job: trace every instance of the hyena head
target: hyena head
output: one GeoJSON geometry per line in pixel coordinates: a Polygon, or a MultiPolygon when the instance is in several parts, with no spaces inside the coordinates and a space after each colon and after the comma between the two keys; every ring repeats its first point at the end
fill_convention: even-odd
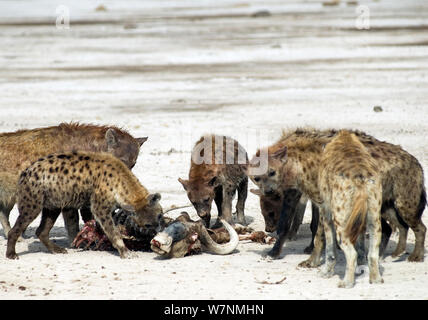
{"type": "MultiPolygon", "coordinates": [[[[163,210],[159,202],[162,196],[158,193],[150,194],[147,199],[148,201],[147,205],[135,211],[135,215],[134,215],[133,219],[136,224],[141,228],[148,230],[154,230],[159,231],[158,229],[160,228],[163,215],[163,210]]],[[[123,208],[129,211],[134,211],[130,208],[123,208]]]]}
{"type": "MultiPolygon", "coordinates": [[[[249,174],[250,178],[257,187],[259,187],[261,193],[265,196],[269,197],[275,195],[275,193],[282,194],[284,187],[290,187],[294,182],[294,168],[292,164],[287,162],[287,147],[285,146],[280,149],[272,153],[268,151],[268,158],[267,167],[264,173],[253,175],[249,174]]],[[[250,162],[250,167],[254,165],[254,162],[259,160],[253,160],[259,158],[257,153],[250,162]]]]}
{"type": "Polygon", "coordinates": [[[110,127],[106,132],[105,136],[107,147],[107,151],[117,158],[124,162],[127,167],[131,169],[135,166],[140,149],[143,143],[148,139],[147,137],[139,138],[134,138],[128,134],[124,134],[110,127]]]}
{"type": "Polygon", "coordinates": [[[280,218],[283,200],[281,195],[275,192],[271,196],[267,196],[263,195],[259,189],[251,189],[250,191],[260,197],[260,204],[261,212],[264,218],[265,224],[265,232],[272,232],[276,231],[278,222],[280,218]]]}
{"type": "Polygon", "coordinates": [[[195,182],[179,178],[178,180],[183,186],[187,193],[189,199],[192,204],[197,212],[198,216],[202,219],[206,227],[209,227],[211,216],[211,209],[212,203],[215,197],[215,190],[219,185],[219,180],[215,175],[206,179],[199,181],[195,182]]]}

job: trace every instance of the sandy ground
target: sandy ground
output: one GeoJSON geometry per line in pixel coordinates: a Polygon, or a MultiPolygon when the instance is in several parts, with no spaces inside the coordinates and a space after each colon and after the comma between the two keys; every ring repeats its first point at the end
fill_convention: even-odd
{"type": "MultiPolygon", "coordinates": [[[[370,30],[356,29],[357,7],[343,3],[336,7],[322,6],[321,1],[234,1],[230,0],[210,1],[62,1],[70,13],[70,29],[55,28],[58,3],[53,1],[11,1],[0,1],[0,127],[3,132],[58,124],[64,121],[79,121],[122,126],[135,136],[149,136],[133,171],[149,190],[161,193],[163,206],[187,204],[188,200],[177,179],[188,174],[191,146],[203,133],[212,132],[230,135],[238,139],[251,156],[259,145],[268,145],[279,137],[281,129],[307,125],[322,128],[353,128],[363,130],[380,139],[401,145],[419,159],[426,173],[428,167],[427,123],[428,97],[428,3],[418,0],[411,1],[387,0],[359,2],[370,10],[370,30]],[[260,10],[268,10],[269,15],[254,16],[260,10]],[[384,112],[374,113],[373,106],[381,106],[384,112]],[[94,10],[102,3],[106,11],[94,10]]],[[[390,257],[398,241],[397,233],[392,236],[381,269],[385,284],[371,286],[366,275],[357,276],[354,289],[339,289],[336,284],[344,274],[344,256],[340,253],[334,278],[322,279],[318,269],[300,269],[297,264],[308,257],[302,250],[310,241],[310,212],[309,207],[296,240],[286,243],[279,260],[271,261],[261,258],[271,246],[242,241],[234,254],[227,256],[205,254],[170,260],[161,260],[153,253],[138,252],[136,259],[121,260],[116,253],[69,249],[66,255],[50,255],[34,235],[39,219],[29,227],[26,239],[16,246],[20,260],[10,261],[4,257],[6,241],[0,233],[0,299],[378,299],[428,299],[428,263],[407,263],[407,254],[397,260],[390,257]],[[262,284],[284,279],[281,284],[262,284]]],[[[251,227],[258,230],[265,229],[257,197],[250,193],[246,205],[246,215],[251,227]]],[[[68,245],[61,217],[50,235],[61,245],[68,245]]],[[[413,251],[414,235],[409,231],[407,251],[413,251]]],[[[18,213],[15,207],[10,220],[15,221],[18,213]]],[[[428,226],[428,213],[422,219],[428,226]]]]}

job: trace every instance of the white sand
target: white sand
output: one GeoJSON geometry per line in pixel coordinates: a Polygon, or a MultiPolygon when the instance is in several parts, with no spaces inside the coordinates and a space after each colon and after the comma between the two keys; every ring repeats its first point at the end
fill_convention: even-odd
{"type": "MultiPolygon", "coordinates": [[[[281,129],[307,125],[322,128],[351,128],[363,130],[380,139],[401,145],[419,159],[426,172],[428,165],[427,125],[428,95],[428,4],[421,1],[380,0],[363,2],[370,10],[370,30],[355,30],[356,8],[343,3],[338,7],[323,7],[320,1],[179,1],[62,1],[70,10],[70,30],[55,29],[55,5],[48,1],[10,1],[0,2],[0,44],[0,128],[3,132],[58,124],[63,121],[79,121],[123,126],[135,136],[149,136],[133,171],[149,190],[161,193],[163,206],[187,204],[188,200],[177,178],[186,177],[189,167],[191,146],[201,134],[213,132],[236,137],[251,155],[259,144],[268,145],[279,137],[281,129]],[[270,17],[250,18],[251,14],[259,10],[270,10],[270,17]],[[93,10],[101,3],[108,9],[105,13],[93,10]],[[377,104],[384,109],[380,114],[372,111],[377,104]]],[[[141,253],[133,260],[121,260],[116,253],[87,251],[69,249],[66,255],[50,255],[34,235],[40,219],[33,222],[26,233],[28,238],[16,245],[20,260],[12,261],[5,259],[6,240],[0,236],[0,299],[349,299],[428,299],[428,263],[407,263],[407,255],[395,260],[388,255],[380,265],[385,284],[369,285],[367,275],[357,276],[354,289],[339,289],[336,284],[344,274],[344,258],[340,251],[335,276],[324,280],[317,269],[299,269],[297,264],[308,257],[302,249],[310,243],[309,209],[296,239],[285,244],[280,260],[267,261],[261,258],[272,246],[241,242],[236,252],[228,256],[205,254],[170,260],[161,260],[153,253],[141,253]],[[270,285],[259,282],[274,282],[286,277],[282,284],[270,285]]],[[[245,214],[252,228],[265,229],[257,197],[249,193],[245,214]]],[[[61,245],[66,245],[66,234],[61,217],[50,235],[61,245]]],[[[394,251],[398,238],[394,233],[386,250],[388,254],[394,251]]],[[[407,252],[414,250],[414,234],[409,231],[407,252]]],[[[16,207],[10,216],[13,223],[18,215],[16,207]]],[[[428,214],[424,213],[423,222],[428,226],[428,214]]]]}

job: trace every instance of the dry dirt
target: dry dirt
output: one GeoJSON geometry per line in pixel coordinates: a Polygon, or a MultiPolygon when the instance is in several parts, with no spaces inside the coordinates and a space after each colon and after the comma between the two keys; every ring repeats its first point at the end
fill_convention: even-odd
{"type": "MultiPolygon", "coordinates": [[[[428,3],[421,1],[382,0],[359,2],[370,10],[370,30],[356,29],[357,7],[343,2],[337,6],[323,6],[321,1],[246,0],[194,1],[61,1],[70,12],[70,29],[55,28],[57,3],[46,1],[6,1],[0,1],[0,129],[4,132],[74,121],[120,125],[136,136],[150,136],[143,148],[133,172],[149,190],[161,193],[163,206],[187,204],[188,200],[177,178],[188,175],[191,145],[204,133],[226,134],[238,139],[251,156],[259,145],[268,145],[279,137],[281,129],[305,126],[361,129],[380,139],[401,145],[420,160],[426,173],[428,166],[427,124],[428,96],[428,3]],[[94,9],[101,4],[106,8],[103,12],[94,9]],[[383,112],[374,112],[374,106],[380,106],[383,112]]],[[[357,277],[354,289],[339,289],[336,284],[344,274],[344,257],[340,252],[335,276],[324,280],[317,269],[300,269],[297,264],[308,257],[302,250],[310,241],[310,207],[295,241],[287,242],[279,260],[271,261],[261,258],[272,246],[242,241],[233,255],[221,256],[205,254],[170,260],[159,259],[154,253],[138,253],[135,259],[121,260],[116,253],[87,251],[69,249],[66,255],[50,255],[33,234],[40,218],[32,224],[26,233],[27,238],[16,246],[20,260],[12,261],[5,259],[6,239],[0,234],[0,299],[341,299],[428,299],[428,263],[407,263],[407,254],[397,259],[390,256],[398,240],[397,233],[392,236],[381,269],[385,284],[371,286],[365,273],[357,277]]],[[[265,228],[257,197],[249,193],[245,216],[256,231],[265,228]]],[[[63,222],[60,218],[52,232],[52,238],[61,245],[67,245],[63,222]]],[[[409,232],[407,252],[412,252],[414,244],[413,232],[409,232]]],[[[15,207],[10,220],[15,221],[18,213],[15,207]]],[[[423,222],[428,226],[428,215],[425,211],[423,222]]]]}

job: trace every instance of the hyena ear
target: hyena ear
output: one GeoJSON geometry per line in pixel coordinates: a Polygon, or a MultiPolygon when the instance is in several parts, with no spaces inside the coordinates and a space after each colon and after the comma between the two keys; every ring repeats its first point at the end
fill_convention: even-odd
{"type": "Polygon", "coordinates": [[[216,176],[212,178],[208,183],[209,186],[213,187],[217,187],[220,183],[219,179],[216,176]]]}
{"type": "Polygon", "coordinates": [[[254,194],[258,196],[262,196],[261,190],[259,189],[250,189],[250,193],[251,192],[254,194]]]}
{"type": "Polygon", "coordinates": [[[178,178],[178,180],[183,186],[186,191],[187,191],[188,181],[189,180],[184,180],[180,178],[178,178]]]}
{"type": "Polygon", "coordinates": [[[153,193],[155,194],[150,194],[148,197],[149,205],[152,206],[156,204],[160,201],[161,197],[162,196],[158,193],[153,193]]]}
{"type": "Polygon", "coordinates": [[[109,148],[116,148],[118,145],[118,140],[117,135],[114,129],[110,128],[106,131],[105,137],[108,149],[109,148]]]}
{"type": "Polygon", "coordinates": [[[272,154],[272,157],[276,158],[284,162],[287,160],[287,146],[284,146],[272,154]]]}
{"type": "Polygon", "coordinates": [[[148,140],[148,137],[143,137],[139,138],[136,138],[137,141],[140,147],[148,140]]]}

